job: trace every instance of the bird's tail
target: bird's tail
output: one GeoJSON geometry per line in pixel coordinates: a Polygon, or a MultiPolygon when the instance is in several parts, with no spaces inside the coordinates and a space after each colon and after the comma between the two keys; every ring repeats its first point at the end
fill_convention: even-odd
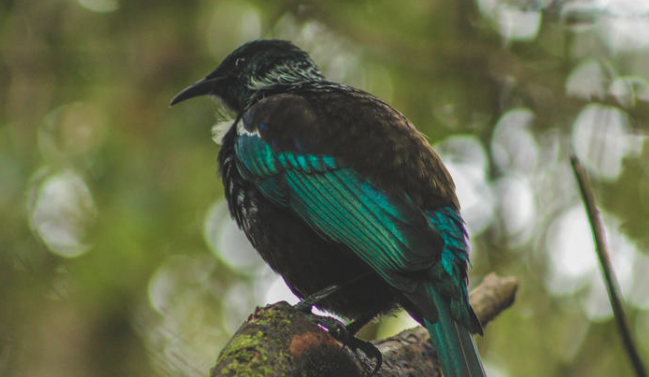
{"type": "Polygon", "coordinates": [[[431,341],[436,351],[445,377],[486,377],[486,375],[477,348],[469,331],[462,325],[456,322],[452,317],[448,302],[442,299],[440,295],[432,289],[427,289],[428,293],[432,295],[438,312],[438,321],[434,323],[424,320],[425,325],[430,335],[431,341]]]}

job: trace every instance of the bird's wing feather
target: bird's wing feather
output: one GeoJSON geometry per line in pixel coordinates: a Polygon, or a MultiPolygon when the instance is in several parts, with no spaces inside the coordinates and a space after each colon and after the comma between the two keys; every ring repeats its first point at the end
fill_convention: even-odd
{"type": "Polygon", "coordinates": [[[361,177],[353,169],[342,167],[333,157],[299,153],[292,151],[273,151],[269,144],[258,135],[240,135],[235,145],[238,169],[245,178],[253,182],[263,195],[274,204],[289,208],[321,236],[332,241],[346,245],[388,282],[403,291],[413,291],[415,281],[401,273],[408,271],[426,270],[441,256],[435,252],[439,236],[434,229],[427,229],[427,221],[423,213],[410,205],[406,198],[395,198],[361,177]]]}
{"type": "MultiPolygon", "coordinates": [[[[239,135],[235,143],[235,152],[238,168],[243,177],[254,184],[267,199],[276,205],[289,208],[323,238],[345,245],[393,286],[405,292],[415,291],[417,283],[411,275],[404,272],[424,271],[440,260],[443,240],[426,215],[409,200],[406,194],[398,195],[388,193],[333,156],[320,153],[314,154],[304,151],[304,145],[312,145],[317,142],[317,135],[305,136],[296,140],[294,133],[289,137],[278,129],[302,121],[313,121],[313,117],[303,105],[281,99],[284,103],[282,107],[272,101],[262,102],[251,109],[239,121],[239,135]]],[[[302,123],[301,127],[306,129],[310,126],[302,123]]]]}

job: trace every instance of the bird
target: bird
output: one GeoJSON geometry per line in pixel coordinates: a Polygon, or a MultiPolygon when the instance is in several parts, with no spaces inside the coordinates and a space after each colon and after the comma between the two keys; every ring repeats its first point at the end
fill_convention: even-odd
{"type": "Polygon", "coordinates": [[[283,278],[293,293],[305,300],[332,287],[337,287],[317,300],[317,307],[352,321],[347,328],[354,333],[377,316],[391,313],[401,307],[427,329],[446,377],[486,376],[472,333],[482,335],[481,324],[470,304],[467,291],[469,258],[468,237],[452,178],[439,157],[425,138],[404,115],[384,101],[362,90],[328,80],[308,54],[288,40],[262,39],[248,42],[235,49],[208,75],[185,89],[171,100],[172,106],[193,97],[210,96],[235,115],[222,140],[218,163],[230,214],[266,263],[283,278]]]}

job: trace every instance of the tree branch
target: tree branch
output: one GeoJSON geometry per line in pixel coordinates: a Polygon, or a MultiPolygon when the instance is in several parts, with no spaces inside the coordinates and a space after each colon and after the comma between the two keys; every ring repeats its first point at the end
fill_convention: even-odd
{"type": "Polygon", "coordinates": [[[580,190],[591,226],[596,246],[596,251],[604,277],[608,293],[609,298],[624,346],[632,364],[638,377],[646,377],[646,371],[638,352],[629,327],[619,291],[617,280],[613,270],[605,240],[604,230],[595,201],[594,195],[585,170],[576,156],[572,155],[570,158],[574,173],[579,185],[580,190]]]}
{"type": "MultiPolygon", "coordinates": [[[[264,376],[288,375],[329,376],[363,376],[372,366],[366,365],[369,361],[342,347],[338,341],[315,324],[312,316],[296,310],[284,301],[264,308],[258,308],[239,329],[219,355],[216,365],[211,372],[211,377],[228,377],[237,375],[264,376]]],[[[383,365],[376,376],[382,377],[414,375],[441,376],[436,356],[426,330],[422,327],[418,327],[374,343],[383,354],[383,365]]],[[[470,295],[470,301],[483,326],[494,319],[497,315],[513,303],[518,284],[514,277],[499,277],[490,273],[470,295]]]]}

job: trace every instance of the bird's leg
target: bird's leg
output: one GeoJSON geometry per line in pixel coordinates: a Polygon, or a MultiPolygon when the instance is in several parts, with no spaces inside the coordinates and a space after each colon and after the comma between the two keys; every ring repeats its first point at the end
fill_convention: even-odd
{"type": "Polygon", "coordinates": [[[348,333],[354,335],[359,332],[362,328],[363,327],[373,319],[376,315],[365,315],[365,316],[358,318],[346,326],[346,329],[348,333]]]}
{"type": "Polygon", "coordinates": [[[369,272],[358,276],[341,284],[333,284],[326,287],[314,293],[303,299],[297,304],[295,306],[296,309],[306,313],[310,313],[313,306],[317,305],[324,300],[342,289],[354,284],[363,279],[373,274],[369,272]]]}
{"type": "Polygon", "coordinates": [[[316,305],[336,292],[342,288],[335,284],[333,284],[312,294],[307,297],[303,299],[295,305],[295,309],[308,314],[311,314],[312,307],[316,305]]]}

